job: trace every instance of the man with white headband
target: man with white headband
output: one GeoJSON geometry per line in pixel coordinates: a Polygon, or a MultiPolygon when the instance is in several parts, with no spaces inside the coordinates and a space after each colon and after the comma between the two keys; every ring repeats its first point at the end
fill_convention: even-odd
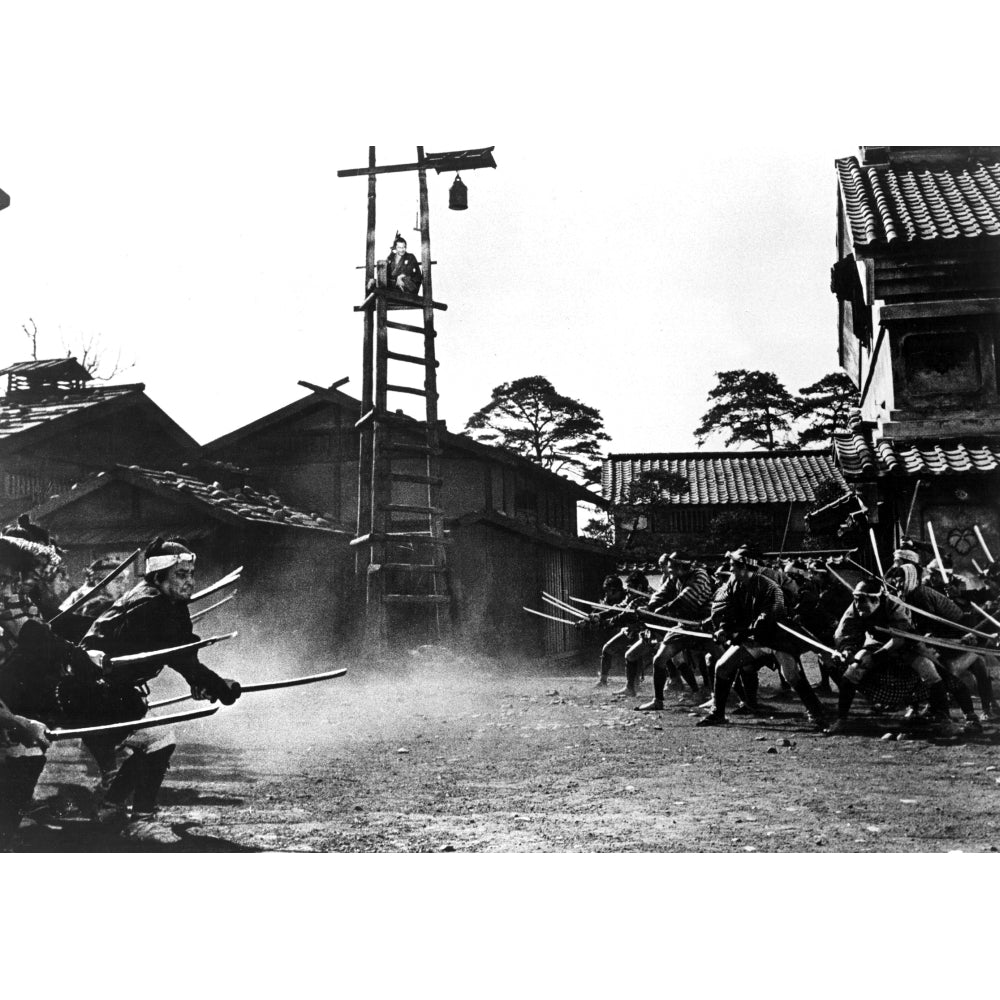
{"type": "Polygon", "coordinates": [[[849,713],[859,685],[871,671],[897,664],[913,671],[927,687],[927,695],[941,735],[952,736],[959,732],[950,717],[946,687],[933,662],[914,641],[892,636],[885,642],[877,638],[874,630],[881,627],[913,633],[912,622],[906,610],[887,600],[879,580],[869,579],[857,583],[852,595],[852,603],[844,613],[838,625],[834,640],[840,662],[849,664],[838,684],[838,718],[827,730],[829,736],[846,732],[849,713]]]}
{"type": "MultiPolygon", "coordinates": [[[[183,539],[156,540],[146,550],[144,579],[96,620],[82,642],[85,649],[98,650],[110,658],[185,645],[196,641],[187,604],[194,591],[196,557],[183,539]]],[[[132,816],[124,831],[126,838],[168,844],[177,839],[168,828],[156,821],[158,793],[176,745],[172,730],[161,728],[135,732],[128,736],[94,736],[83,741],[99,764],[101,774],[95,811],[99,820],[125,821],[128,802],[132,798],[132,816]]],[[[117,695],[121,707],[120,718],[105,721],[130,721],[146,714],[146,684],[168,666],[180,673],[190,685],[193,697],[231,704],[240,696],[239,683],[224,679],[202,664],[194,651],[105,673],[105,685],[117,695]]]]}

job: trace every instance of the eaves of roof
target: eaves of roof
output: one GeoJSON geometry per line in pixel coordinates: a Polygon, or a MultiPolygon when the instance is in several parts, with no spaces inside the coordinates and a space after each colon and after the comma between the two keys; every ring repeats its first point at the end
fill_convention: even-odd
{"type": "Polygon", "coordinates": [[[41,522],[54,513],[115,482],[124,482],[134,487],[166,498],[175,503],[196,508],[205,515],[231,526],[246,529],[270,528],[312,531],[349,540],[353,533],[337,527],[326,519],[288,507],[275,495],[264,495],[246,487],[241,490],[224,490],[217,484],[208,484],[194,477],[170,471],[148,469],[133,465],[117,467],[87,478],[68,490],[37,506],[30,514],[41,522]]]}
{"type": "Polygon", "coordinates": [[[558,548],[585,551],[597,554],[611,554],[611,550],[602,543],[569,535],[555,529],[535,526],[497,511],[480,511],[466,514],[456,518],[448,519],[446,523],[449,527],[476,524],[484,524],[558,548]]]}
{"type": "Polygon", "coordinates": [[[881,250],[962,241],[993,241],[1000,238],[1000,163],[958,160],[954,163],[936,163],[897,165],[883,164],[862,166],[854,156],[834,161],[852,244],[856,253],[874,253],[881,250]]]}

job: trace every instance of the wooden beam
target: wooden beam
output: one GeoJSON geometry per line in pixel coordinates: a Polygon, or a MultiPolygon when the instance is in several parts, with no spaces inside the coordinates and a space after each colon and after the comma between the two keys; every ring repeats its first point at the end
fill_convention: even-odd
{"type": "MultiPolygon", "coordinates": [[[[410,324],[405,324],[393,321],[387,321],[386,325],[388,328],[393,329],[421,334],[426,334],[429,332],[422,327],[410,324]]],[[[436,335],[431,330],[430,332],[432,335],[436,335]]]]}
{"type": "Polygon", "coordinates": [[[862,405],[864,404],[872,379],[880,349],[883,342],[886,329],[885,325],[880,325],[878,335],[872,352],[869,359],[869,369],[861,392],[860,401],[862,405]]]}
{"type": "Polygon", "coordinates": [[[373,176],[379,174],[417,171],[423,167],[430,167],[438,173],[454,171],[468,171],[483,168],[497,168],[492,153],[494,146],[482,149],[454,151],[439,154],[431,153],[422,156],[418,162],[377,166],[370,165],[366,168],[351,168],[337,171],[337,177],[373,176]]]}
{"type": "Polygon", "coordinates": [[[961,299],[939,300],[895,304],[882,306],[880,310],[880,321],[885,322],[917,318],[944,318],[959,315],[988,315],[1000,313],[1000,298],[976,298],[972,299],[961,299]]]}
{"type": "MultiPolygon", "coordinates": [[[[387,353],[388,359],[411,363],[426,366],[427,363],[425,358],[419,356],[397,353],[390,351],[387,353]]],[[[439,367],[439,362],[436,361],[433,363],[435,367],[439,367]]]]}
{"type": "Polygon", "coordinates": [[[350,381],[350,377],[344,377],[328,387],[322,387],[304,380],[297,380],[299,385],[321,395],[327,395],[328,398],[335,399],[332,395],[333,391],[346,384],[350,381]]]}

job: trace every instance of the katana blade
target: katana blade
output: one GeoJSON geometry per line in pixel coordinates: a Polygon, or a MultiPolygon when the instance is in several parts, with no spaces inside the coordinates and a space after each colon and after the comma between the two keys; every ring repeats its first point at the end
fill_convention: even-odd
{"type": "Polygon", "coordinates": [[[853,587],[842,577],[828,565],[825,568],[838,582],[848,590],[853,592],[853,587]]]}
{"type": "MultiPolygon", "coordinates": [[[[970,602],[971,607],[986,619],[998,627],[1000,627],[1000,620],[994,617],[977,604],[974,602],[970,602]]],[[[984,633],[974,632],[976,630],[969,629],[967,631],[971,631],[982,636],[984,633]]]]}
{"type": "Polygon", "coordinates": [[[194,603],[238,581],[244,567],[240,566],[215,583],[193,595],[188,603],[194,603]]]}
{"type": "Polygon", "coordinates": [[[702,623],[696,621],[658,613],[639,608],[616,607],[594,602],[571,596],[570,599],[579,603],[603,610],[620,612],[625,611],[633,611],[663,621],[674,622],[683,625],[698,625],[702,623]]]}
{"type": "Polygon", "coordinates": [[[235,591],[234,593],[226,597],[214,604],[190,616],[192,623],[228,602],[232,600],[236,595],[235,591]]]}
{"type": "Polygon", "coordinates": [[[869,526],[869,536],[874,556],[875,561],[878,571],[878,575],[880,579],[884,579],[884,572],[875,537],[874,529],[869,526]]]}
{"type": "Polygon", "coordinates": [[[972,527],[981,547],[989,562],[993,564],[995,560],[986,544],[978,524],[972,527]]]}
{"type": "Polygon", "coordinates": [[[777,626],[794,637],[818,649],[831,655],[836,655],[836,650],[820,642],[814,638],[803,634],[795,630],[781,622],[776,622],[777,626]]]}
{"type": "Polygon", "coordinates": [[[239,633],[235,631],[230,633],[212,637],[183,645],[152,651],[114,657],[109,662],[110,667],[114,667],[138,664],[165,658],[182,653],[196,650],[236,637],[239,633]]]}
{"type": "Polygon", "coordinates": [[[542,599],[543,601],[556,609],[561,610],[565,613],[569,613],[578,619],[582,620],[588,617],[586,614],[576,609],[569,608],[548,597],[543,594],[542,599]]]}
{"type": "Polygon", "coordinates": [[[603,610],[614,611],[621,611],[626,609],[622,607],[610,606],[602,603],[590,601],[572,596],[570,596],[570,600],[585,605],[603,610]]]}
{"type": "Polygon", "coordinates": [[[927,636],[916,633],[911,633],[887,627],[875,627],[874,631],[886,634],[896,638],[901,638],[929,645],[953,650],[961,652],[971,652],[979,654],[990,653],[989,648],[970,646],[956,642],[931,636],[927,636]]]}
{"type": "Polygon", "coordinates": [[[106,576],[65,609],[61,611],[49,620],[48,624],[52,624],[64,615],[70,614],[85,603],[108,584],[126,570],[138,557],[143,552],[141,548],[136,550],[117,566],[106,576]]]}
{"type": "MultiPolygon", "coordinates": [[[[285,680],[248,685],[240,685],[241,694],[252,693],[269,690],[312,683],[345,676],[347,672],[346,667],[337,670],[285,680]]],[[[148,709],[164,707],[190,699],[192,695],[188,694],[149,703],[148,709]]]]}
{"type": "Polygon", "coordinates": [[[681,628],[670,627],[652,626],[654,628],[662,628],[669,635],[679,635],[703,639],[713,639],[713,634],[698,631],[688,630],[681,628]]]}
{"type": "Polygon", "coordinates": [[[176,696],[171,698],[165,699],[155,702],[148,703],[147,707],[150,709],[165,707],[169,705],[176,704],[190,699],[193,697],[189,692],[188,694],[176,696]]]}
{"type": "Polygon", "coordinates": [[[573,607],[564,601],[547,592],[542,591],[543,598],[547,599],[549,603],[571,613],[576,616],[587,617],[585,613],[581,612],[578,608],[573,607]]]}
{"type": "Polygon", "coordinates": [[[876,574],[873,573],[868,569],[856,561],[845,556],[845,561],[851,564],[868,576],[874,579],[879,579],[876,574]]]}
{"type": "Polygon", "coordinates": [[[86,736],[147,729],[206,717],[215,713],[219,710],[217,706],[182,713],[117,723],[72,729],[46,730],[47,738],[53,742],[81,738],[86,736]]]}
{"type": "Polygon", "coordinates": [[[940,575],[946,586],[949,582],[948,576],[937,542],[932,522],[928,521],[926,524],[940,575]]]}
{"type": "Polygon", "coordinates": [[[983,632],[923,610],[909,604],[892,594],[886,595],[895,603],[909,611],[923,617],[941,624],[947,625],[963,633],[969,633],[977,635],[990,641],[995,637],[989,633],[983,632]]]}
{"type": "Polygon", "coordinates": [[[577,622],[564,620],[523,606],[523,610],[540,617],[546,619],[571,627],[576,627],[577,622]]]}
{"type": "Polygon", "coordinates": [[[253,693],[314,683],[342,677],[348,673],[347,668],[340,668],[336,670],[288,679],[244,685],[240,685],[242,694],[253,693]]]}

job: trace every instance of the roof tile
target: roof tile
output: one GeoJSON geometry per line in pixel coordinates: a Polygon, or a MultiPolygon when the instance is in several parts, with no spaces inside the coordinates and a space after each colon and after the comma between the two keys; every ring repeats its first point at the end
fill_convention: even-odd
{"type": "Polygon", "coordinates": [[[963,161],[950,164],[931,164],[907,166],[871,165],[862,168],[856,156],[835,161],[846,213],[854,244],[864,246],[1000,236],[1000,164],[963,161]]]}
{"type": "Polygon", "coordinates": [[[820,451],[783,452],[675,453],[611,455],[603,461],[602,484],[604,498],[611,503],[628,503],[630,498],[630,486],[646,472],[668,473],[682,477],[689,484],[686,492],[662,494],[663,501],[683,505],[720,504],[754,504],[808,502],[815,499],[815,487],[820,481],[831,478],[843,481],[831,454],[820,451]]]}
{"type": "Polygon", "coordinates": [[[869,476],[877,472],[884,474],[919,475],[924,474],[936,475],[970,473],[991,473],[1000,469],[1000,441],[986,441],[973,445],[957,442],[935,442],[903,443],[884,438],[871,445],[861,431],[839,433],[835,438],[835,448],[838,464],[846,477],[869,476]],[[869,456],[867,460],[859,459],[863,455],[869,456]],[[873,452],[875,457],[874,462],[870,457],[873,452]]]}
{"type": "MultiPolygon", "coordinates": [[[[206,507],[206,512],[225,519],[228,514],[245,522],[264,523],[287,527],[297,527],[337,534],[350,534],[333,523],[332,518],[315,513],[309,513],[287,506],[276,494],[265,495],[248,486],[226,490],[218,482],[208,483],[189,475],[176,472],[144,468],[137,465],[126,466],[118,465],[108,478],[121,480],[194,501],[206,507]]],[[[41,516],[61,506],[66,495],[57,495],[35,510],[41,516]]],[[[72,489],[86,485],[106,475],[102,472],[76,485],[72,489]]]]}
{"type": "Polygon", "coordinates": [[[45,423],[77,413],[85,409],[103,404],[130,394],[143,392],[144,386],[138,383],[118,386],[99,386],[68,392],[54,392],[50,397],[23,399],[16,396],[0,398],[0,441],[45,423]]]}

